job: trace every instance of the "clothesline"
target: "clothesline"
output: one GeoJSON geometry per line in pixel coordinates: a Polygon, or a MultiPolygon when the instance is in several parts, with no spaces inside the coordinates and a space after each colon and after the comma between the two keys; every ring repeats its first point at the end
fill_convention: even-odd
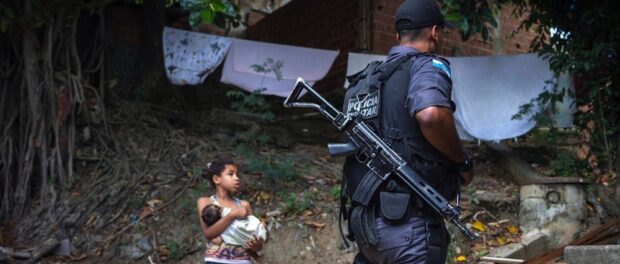
{"type": "MultiPolygon", "coordinates": [[[[286,97],[292,89],[297,78],[301,77],[312,84],[326,76],[339,51],[308,48],[246,40],[223,37],[169,28],[164,29],[164,45],[165,65],[168,78],[175,84],[199,84],[216,68],[224,61],[221,82],[237,86],[246,91],[252,92],[257,89],[262,89],[264,94],[286,97]]],[[[519,55],[467,57],[450,57],[453,84],[452,99],[457,105],[455,116],[457,128],[461,139],[474,139],[494,141],[513,138],[523,135],[535,126],[535,122],[527,115],[517,120],[512,119],[522,105],[526,104],[549,87],[548,81],[555,79],[548,62],[534,54],[521,54],[519,55]]],[[[347,76],[362,70],[371,61],[385,59],[385,55],[348,53],[347,76]]],[[[562,103],[557,105],[559,113],[555,115],[556,127],[571,127],[575,107],[571,98],[567,96],[562,103]]],[[[562,86],[573,89],[568,76],[562,76],[556,81],[562,86]]]]}

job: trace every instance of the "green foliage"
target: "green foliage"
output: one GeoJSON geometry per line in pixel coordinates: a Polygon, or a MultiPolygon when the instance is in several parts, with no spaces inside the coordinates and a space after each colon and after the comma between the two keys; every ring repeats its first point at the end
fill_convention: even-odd
{"type": "Polygon", "coordinates": [[[442,11],[448,21],[454,24],[459,30],[462,39],[466,40],[474,34],[480,32],[485,42],[487,40],[491,31],[498,26],[497,18],[500,5],[507,1],[503,0],[487,1],[488,0],[478,1],[442,0],[442,11]]]}
{"type": "Polygon", "coordinates": [[[315,198],[315,193],[307,191],[300,194],[294,193],[289,193],[289,194],[284,201],[284,211],[288,213],[297,214],[301,213],[309,207],[312,203],[315,198]]]}
{"type": "Polygon", "coordinates": [[[166,244],[166,247],[168,251],[167,254],[168,258],[172,259],[173,260],[179,260],[183,259],[186,255],[188,250],[189,250],[189,246],[185,243],[180,243],[180,244],[173,240],[168,240],[166,244]]]}
{"type": "Polygon", "coordinates": [[[570,176],[580,176],[580,174],[583,170],[584,166],[571,152],[564,151],[559,152],[555,161],[554,160],[553,168],[556,176],[561,176],[565,177],[570,176]]]}
{"type": "Polygon", "coordinates": [[[235,90],[227,91],[226,96],[229,98],[233,99],[230,106],[232,109],[240,112],[253,114],[258,116],[259,119],[266,121],[271,121],[274,119],[274,115],[271,110],[271,106],[266,100],[262,93],[267,89],[262,88],[256,90],[251,93],[235,90]]]}
{"type": "MultiPolygon", "coordinates": [[[[547,83],[546,89],[535,98],[531,99],[530,102],[520,106],[518,112],[511,118],[514,120],[520,120],[530,115],[530,120],[536,121],[539,126],[548,127],[554,127],[554,122],[552,116],[555,112],[554,106],[555,104],[563,101],[568,90],[567,87],[558,87],[557,80],[548,80],[547,83]]],[[[574,95],[570,96],[574,98],[574,95]]]]}
{"type": "Polygon", "coordinates": [[[288,157],[280,157],[274,154],[256,154],[249,146],[242,144],[236,148],[236,152],[241,156],[245,157],[248,162],[245,168],[249,171],[262,174],[275,181],[293,181],[302,173],[295,167],[296,163],[295,159],[288,157]]]}
{"type": "Polygon", "coordinates": [[[549,146],[556,146],[560,143],[561,135],[555,128],[551,127],[549,130],[541,129],[536,129],[530,133],[533,142],[537,143],[538,144],[543,144],[549,146]]]}
{"type": "Polygon", "coordinates": [[[470,186],[465,189],[465,193],[467,196],[470,202],[474,203],[474,204],[478,205],[479,203],[478,195],[476,194],[477,188],[473,186],[470,186]]]}
{"type": "Polygon", "coordinates": [[[0,4],[0,32],[7,32],[13,21],[15,17],[15,15],[14,11],[10,8],[1,3],[0,4]]]}
{"type": "MultiPolygon", "coordinates": [[[[198,177],[199,183],[196,188],[189,188],[187,193],[179,202],[179,206],[184,209],[193,213],[196,209],[196,202],[198,198],[205,195],[205,190],[209,189],[210,184],[208,180],[201,178],[203,177],[198,177]]],[[[202,170],[199,168],[198,169],[194,168],[194,173],[198,172],[198,174],[202,174],[202,170]]]]}
{"type": "Polygon", "coordinates": [[[339,200],[340,199],[341,187],[337,185],[330,187],[330,191],[329,191],[332,198],[332,199],[337,200],[339,200]]]}
{"type": "MultiPolygon", "coordinates": [[[[281,70],[284,65],[283,61],[279,60],[275,60],[271,58],[267,58],[263,64],[254,64],[250,66],[256,73],[263,73],[263,77],[258,87],[251,93],[233,90],[226,93],[226,97],[233,99],[231,103],[231,108],[240,112],[249,113],[256,115],[262,120],[267,121],[271,121],[275,118],[270,105],[267,101],[262,93],[267,89],[262,87],[264,79],[268,73],[273,73],[277,80],[281,80],[282,76],[281,70]]],[[[261,141],[267,141],[270,139],[263,136],[261,141]]]]}
{"type": "Polygon", "coordinates": [[[190,25],[194,27],[199,25],[200,23],[204,22],[208,24],[214,24],[220,28],[237,27],[240,25],[241,18],[239,14],[239,7],[229,0],[180,0],[181,7],[190,12],[189,21],[190,25]]]}
{"type": "Polygon", "coordinates": [[[456,253],[456,247],[454,242],[453,244],[454,238],[451,239],[451,241],[453,242],[449,243],[447,252],[446,263],[451,264],[455,263],[456,253]]]}

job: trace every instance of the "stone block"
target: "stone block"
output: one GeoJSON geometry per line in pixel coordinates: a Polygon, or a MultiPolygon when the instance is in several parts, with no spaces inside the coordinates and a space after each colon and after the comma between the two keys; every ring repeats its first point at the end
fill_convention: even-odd
{"type": "Polygon", "coordinates": [[[546,234],[535,232],[537,233],[532,233],[524,235],[523,240],[520,244],[523,244],[525,248],[525,261],[533,258],[544,253],[548,251],[549,245],[549,238],[546,234]]]}
{"type": "Polygon", "coordinates": [[[513,243],[511,244],[505,245],[501,247],[496,248],[492,250],[490,256],[503,258],[507,258],[524,259],[525,257],[525,247],[523,244],[519,243],[513,243]]]}
{"type": "Polygon", "coordinates": [[[548,248],[549,241],[549,237],[542,233],[529,233],[531,234],[525,234],[521,243],[514,243],[506,245],[496,248],[492,250],[489,256],[493,257],[506,258],[510,258],[526,260],[532,259],[534,257],[546,252],[548,248]]]}
{"type": "Polygon", "coordinates": [[[601,245],[599,246],[567,246],[564,250],[564,260],[569,264],[583,264],[606,263],[620,263],[620,245],[601,245]]]}

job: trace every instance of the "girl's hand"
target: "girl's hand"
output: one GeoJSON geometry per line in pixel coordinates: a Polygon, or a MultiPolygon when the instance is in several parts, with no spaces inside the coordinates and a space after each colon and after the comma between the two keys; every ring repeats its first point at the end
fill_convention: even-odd
{"type": "Polygon", "coordinates": [[[253,252],[257,252],[261,250],[262,248],[263,242],[264,242],[262,238],[257,238],[256,235],[253,235],[253,239],[245,243],[244,248],[245,248],[253,252]]]}
{"type": "Polygon", "coordinates": [[[230,213],[231,216],[233,216],[238,219],[242,219],[246,218],[249,214],[249,212],[246,207],[241,206],[241,207],[234,208],[230,213]]]}
{"type": "Polygon", "coordinates": [[[221,236],[219,236],[211,240],[210,241],[210,242],[217,245],[221,245],[223,242],[223,240],[221,236]]]}

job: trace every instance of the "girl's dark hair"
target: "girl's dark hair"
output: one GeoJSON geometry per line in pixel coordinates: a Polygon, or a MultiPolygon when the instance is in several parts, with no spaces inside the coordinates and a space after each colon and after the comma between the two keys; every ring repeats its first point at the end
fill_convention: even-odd
{"type": "Polygon", "coordinates": [[[215,186],[215,182],[214,184],[213,177],[214,175],[218,175],[224,171],[225,167],[225,165],[235,165],[234,161],[231,157],[227,156],[217,156],[212,162],[207,165],[207,167],[206,171],[203,175],[204,178],[209,180],[211,183],[214,188],[215,186]]]}

